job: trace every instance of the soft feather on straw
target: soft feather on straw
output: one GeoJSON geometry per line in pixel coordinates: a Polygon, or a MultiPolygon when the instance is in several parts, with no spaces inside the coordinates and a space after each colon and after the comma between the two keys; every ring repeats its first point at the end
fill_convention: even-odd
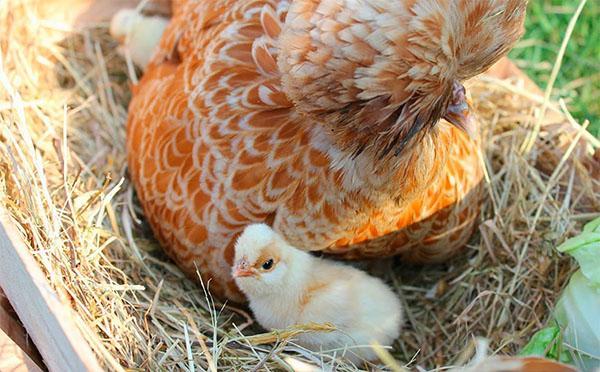
{"type": "MultiPolygon", "coordinates": [[[[260,333],[245,310],[215,302],[210,295],[210,282],[205,289],[188,280],[161,252],[144,221],[127,178],[124,143],[129,88],[126,64],[115,52],[116,45],[107,34],[106,26],[71,34],[37,16],[34,2],[14,1],[0,3],[2,59],[0,65],[0,201],[10,212],[53,287],[79,315],[77,322],[101,362],[110,370],[136,369],[147,370],[254,368],[293,369],[292,365],[347,371],[357,368],[271,337],[257,344],[251,335],[260,333]]],[[[471,90],[477,109],[487,129],[487,153],[484,159],[488,176],[487,199],[479,228],[466,253],[442,266],[415,267],[398,263],[387,277],[406,304],[408,323],[391,355],[411,367],[430,369],[465,363],[472,357],[474,336],[488,338],[493,353],[514,354],[545,321],[571,270],[570,259],[559,256],[553,248],[581,228],[582,223],[598,215],[600,195],[598,172],[600,159],[590,157],[598,147],[559,105],[550,105],[531,153],[518,152],[538,123],[535,116],[543,99],[520,88],[517,81],[502,81],[484,78],[471,82],[471,90]]]]}

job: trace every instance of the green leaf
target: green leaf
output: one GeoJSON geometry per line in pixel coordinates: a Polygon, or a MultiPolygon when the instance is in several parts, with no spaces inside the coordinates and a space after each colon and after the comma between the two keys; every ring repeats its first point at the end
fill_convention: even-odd
{"type": "Polygon", "coordinates": [[[550,326],[539,331],[533,335],[530,341],[521,351],[518,355],[521,356],[537,356],[546,357],[552,350],[556,340],[559,336],[560,330],[558,326],[550,326]]]}
{"type": "Polygon", "coordinates": [[[559,246],[557,249],[560,252],[565,252],[571,254],[575,250],[584,247],[588,245],[592,245],[599,249],[600,249],[600,232],[588,231],[589,232],[584,232],[577,236],[569,239],[559,246]]]}
{"type": "Polygon", "coordinates": [[[539,331],[533,336],[528,344],[519,352],[518,356],[524,357],[531,356],[537,356],[559,361],[559,362],[571,364],[573,360],[562,344],[562,333],[559,326],[549,326],[539,331]]]}
{"type": "Polygon", "coordinates": [[[581,269],[582,274],[589,280],[589,284],[600,288],[600,241],[597,242],[593,242],[569,252],[577,261],[581,269]]]}
{"type": "Polygon", "coordinates": [[[577,366],[584,371],[592,371],[600,368],[600,321],[598,314],[600,307],[600,292],[583,274],[579,269],[573,275],[555,307],[554,316],[561,330],[563,350],[567,351],[577,366]]]}
{"type": "Polygon", "coordinates": [[[584,232],[600,232],[600,217],[586,224],[583,229],[584,232]]]}

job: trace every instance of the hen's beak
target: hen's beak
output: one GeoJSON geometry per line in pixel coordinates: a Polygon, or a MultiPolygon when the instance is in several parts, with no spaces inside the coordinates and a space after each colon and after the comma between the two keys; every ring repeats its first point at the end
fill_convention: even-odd
{"type": "Polygon", "coordinates": [[[247,262],[245,261],[240,261],[233,269],[232,274],[233,278],[235,278],[250,277],[255,275],[255,271],[253,268],[249,267],[247,262]]]}
{"type": "Polygon", "coordinates": [[[456,81],[453,86],[453,96],[444,118],[453,125],[462,130],[473,139],[476,137],[476,129],[475,121],[472,115],[470,106],[466,96],[466,92],[464,86],[456,81]]]}

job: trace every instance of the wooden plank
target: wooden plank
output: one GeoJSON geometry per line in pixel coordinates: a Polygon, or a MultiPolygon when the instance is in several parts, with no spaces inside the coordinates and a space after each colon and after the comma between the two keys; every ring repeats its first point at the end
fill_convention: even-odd
{"type": "Polygon", "coordinates": [[[100,365],[90,347],[73,321],[74,312],[62,303],[47,281],[45,276],[22,239],[21,235],[3,207],[0,207],[0,284],[25,327],[28,333],[40,352],[48,368],[52,371],[101,371],[100,365]]]}
{"type": "Polygon", "coordinates": [[[23,372],[43,372],[36,363],[32,361],[29,357],[4,331],[0,329],[0,371],[23,372]]]}
{"type": "Polygon", "coordinates": [[[13,308],[9,304],[8,299],[0,287],[0,308],[2,308],[8,311],[13,308]]]}
{"type": "Polygon", "coordinates": [[[10,305],[0,287],[0,329],[22,350],[40,367],[44,366],[42,359],[30,338],[27,336],[27,332],[21,325],[16,318],[16,314],[10,305]]]}
{"type": "Polygon", "coordinates": [[[25,329],[18,323],[16,316],[17,316],[4,293],[0,287],[0,329],[4,331],[20,348],[25,349],[24,345],[28,344],[27,343],[27,337],[25,329]]]}

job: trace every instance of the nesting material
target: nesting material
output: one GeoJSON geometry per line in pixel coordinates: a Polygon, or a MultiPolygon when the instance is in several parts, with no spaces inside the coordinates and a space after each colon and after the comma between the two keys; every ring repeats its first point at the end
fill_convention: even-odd
{"type": "MultiPolygon", "coordinates": [[[[329,355],[308,352],[287,341],[290,335],[315,329],[327,329],[328,325],[313,325],[264,335],[244,308],[220,303],[210,296],[210,283],[203,287],[187,279],[163,254],[145,223],[126,172],[125,125],[130,94],[129,83],[135,72],[119,55],[105,25],[72,34],[58,23],[40,21],[29,2],[11,1],[0,4],[0,24],[4,25],[0,40],[0,196],[55,291],[79,314],[79,327],[103,365],[112,370],[202,369],[214,371],[218,368],[289,368],[300,365],[336,365],[339,371],[357,368],[332,360],[329,355]]],[[[399,293],[407,311],[407,324],[392,351],[378,350],[390,366],[422,367],[428,369],[464,364],[474,355],[476,337],[488,338],[492,353],[515,354],[546,321],[572,270],[571,259],[557,254],[554,247],[580,230],[583,223],[600,214],[599,161],[592,158],[599,144],[557,104],[551,104],[543,120],[537,120],[544,98],[526,91],[516,82],[484,77],[470,83],[471,92],[486,132],[487,195],[479,228],[463,255],[443,265],[420,267],[395,262],[384,276],[399,293]],[[523,150],[537,122],[543,124],[530,153],[523,150]]]]}

